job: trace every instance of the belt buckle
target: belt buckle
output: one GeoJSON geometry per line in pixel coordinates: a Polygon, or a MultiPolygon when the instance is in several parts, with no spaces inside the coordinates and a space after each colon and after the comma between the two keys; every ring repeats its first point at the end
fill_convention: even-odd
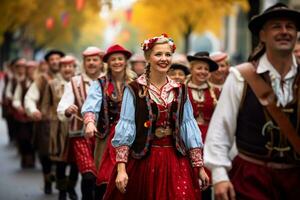
{"type": "Polygon", "coordinates": [[[167,131],[167,129],[161,128],[157,128],[155,131],[155,136],[159,138],[161,138],[165,136],[167,131]]]}

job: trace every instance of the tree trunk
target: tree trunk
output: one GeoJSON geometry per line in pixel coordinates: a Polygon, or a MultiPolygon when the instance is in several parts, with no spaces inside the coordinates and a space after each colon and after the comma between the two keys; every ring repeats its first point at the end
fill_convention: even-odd
{"type": "Polygon", "coordinates": [[[3,65],[6,60],[7,62],[10,58],[11,47],[13,40],[13,33],[8,31],[4,33],[4,39],[2,45],[0,47],[0,67],[1,71],[3,69],[3,65]]]}
{"type": "MultiPolygon", "coordinates": [[[[260,12],[260,6],[261,8],[260,3],[261,5],[260,0],[248,0],[250,7],[249,14],[248,12],[248,17],[249,21],[250,21],[252,17],[259,14],[260,12]]],[[[257,36],[251,35],[252,43],[251,41],[252,49],[252,50],[256,47],[259,41],[259,38],[257,36]]]]}
{"type": "Polygon", "coordinates": [[[187,29],[186,32],[183,33],[184,45],[184,53],[187,54],[190,50],[190,38],[192,31],[192,27],[191,25],[187,25],[187,29]]]}

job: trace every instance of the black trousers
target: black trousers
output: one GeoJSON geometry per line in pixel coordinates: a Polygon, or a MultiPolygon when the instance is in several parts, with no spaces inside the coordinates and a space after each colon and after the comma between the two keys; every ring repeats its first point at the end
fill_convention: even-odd
{"type": "Polygon", "coordinates": [[[74,163],[60,162],[56,162],[56,170],[57,188],[59,190],[67,190],[75,187],[75,186],[77,182],[79,173],[78,170],[77,165],[74,163]],[[70,172],[67,176],[66,172],[66,169],[69,165],[70,167],[70,172]]]}

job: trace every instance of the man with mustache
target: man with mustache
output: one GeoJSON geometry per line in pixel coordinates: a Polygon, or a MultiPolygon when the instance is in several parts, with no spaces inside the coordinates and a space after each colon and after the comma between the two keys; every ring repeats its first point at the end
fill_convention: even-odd
{"type": "Polygon", "coordinates": [[[70,82],[66,86],[64,93],[58,105],[57,110],[58,118],[62,121],[69,120],[69,137],[71,137],[71,147],[74,152],[77,166],[82,176],[81,186],[82,198],[84,200],[93,200],[95,195],[96,181],[97,172],[96,167],[94,160],[95,137],[89,138],[84,138],[83,126],[83,120],[80,113],[82,106],[87,96],[88,91],[91,83],[99,77],[103,68],[103,63],[102,59],[104,52],[96,47],[89,47],[82,53],[83,57],[83,62],[84,72],[80,75],[72,77],[70,82]]]}
{"type": "Polygon", "coordinates": [[[204,149],[204,157],[205,165],[211,169],[216,200],[241,199],[259,199],[263,200],[272,199],[298,199],[300,195],[300,175],[299,122],[300,118],[299,113],[300,76],[299,69],[293,50],[297,37],[297,32],[300,28],[300,12],[288,8],[285,4],[277,3],[252,19],[249,24],[250,31],[259,38],[260,43],[249,57],[249,63],[244,63],[230,70],[230,74],[225,82],[221,95],[210,124],[204,149]],[[235,142],[239,153],[231,161],[229,153],[235,142]],[[286,126],[282,126],[283,121],[286,126]],[[264,93],[260,91],[269,91],[264,93]]]}

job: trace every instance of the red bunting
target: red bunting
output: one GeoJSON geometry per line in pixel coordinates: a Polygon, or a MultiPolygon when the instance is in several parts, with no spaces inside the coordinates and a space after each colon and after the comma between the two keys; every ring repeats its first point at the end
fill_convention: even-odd
{"type": "Polygon", "coordinates": [[[69,23],[70,19],[70,16],[68,12],[63,12],[61,15],[61,22],[63,27],[67,27],[69,23]]]}
{"type": "Polygon", "coordinates": [[[130,8],[125,11],[126,20],[129,22],[131,21],[132,15],[132,9],[130,8]]]}
{"type": "Polygon", "coordinates": [[[79,12],[80,11],[83,9],[85,2],[85,0],[76,0],[76,8],[79,12]]]}
{"type": "Polygon", "coordinates": [[[48,17],[45,22],[45,25],[48,30],[51,30],[54,26],[54,21],[53,17],[48,17]]]}

